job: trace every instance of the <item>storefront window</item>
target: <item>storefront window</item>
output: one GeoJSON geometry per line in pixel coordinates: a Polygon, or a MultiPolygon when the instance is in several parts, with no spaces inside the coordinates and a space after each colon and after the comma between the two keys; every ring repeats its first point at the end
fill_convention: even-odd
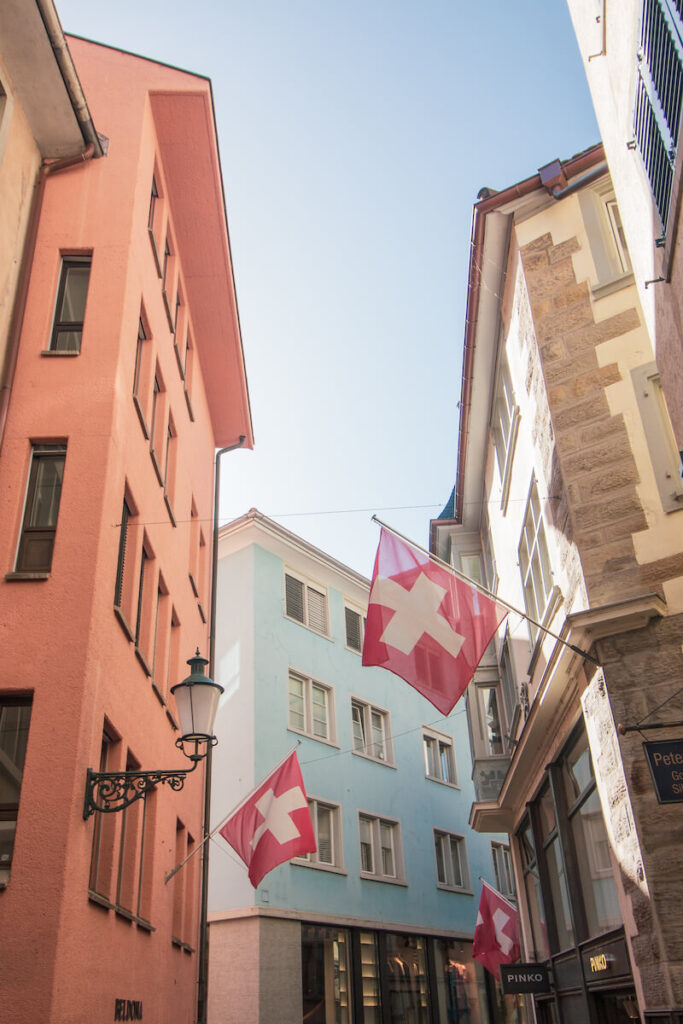
{"type": "Polygon", "coordinates": [[[425,962],[425,940],[420,936],[409,936],[386,934],[386,963],[388,971],[388,995],[390,1020],[404,1024],[430,1024],[430,1011],[425,962]]]}
{"type": "Polygon", "coordinates": [[[363,1024],[381,1024],[381,996],[379,970],[379,958],[377,944],[377,935],[373,932],[360,932],[361,981],[363,1009],[363,1024]]]}
{"type": "Polygon", "coordinates": [[[530,824],[527,818],[519,836],[524,873],[524,878],[527,902],[532,932],[534,950],[536,959],[543,960],[547,958],[549,953],[545,912],[544,911],[536,856],[530,824]]]}
{"type": "Polygon", "coordinates": [[[613,875],[608,838],[604,824],[599,797],[596,789],[578,808],[571,819],[579,873],[590,935],[597,935],[618,927],[622,924],[616,886],[613,875]]]}
{"type": "Polygon", "coordinates": [[[452,942],[438,939],[435,944],[437,989],[438,1019],[449,1024],[488,1024],[484,968],[472,959],[472,943],[452,942]]]}
{"type": "Polygon", "coordinates": [[[558,949],[562,950],[574,945],[574,938],[570,915],[568,887],[563,865],[559,839],[555,837],[546,847],[545,854],[555,916],[558,942],[558,949]]]}
{"type": "Polygon", "coordinates": [[[303,1020],[308,1024],[352,1024],[353,1018],[351,1006],[350,983],[349,931],[342,929],[302,925],[302,974],[303,1020]]]}

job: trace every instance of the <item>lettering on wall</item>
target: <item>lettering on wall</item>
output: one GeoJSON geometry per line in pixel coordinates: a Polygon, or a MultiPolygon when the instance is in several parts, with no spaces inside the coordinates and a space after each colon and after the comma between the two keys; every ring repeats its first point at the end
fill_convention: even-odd
{"type": "Polygon", "coordinates": [[[115,999],[114,1021],[139,1021],[143,1020],[143,1005],[141,1000],[115,999]]]}

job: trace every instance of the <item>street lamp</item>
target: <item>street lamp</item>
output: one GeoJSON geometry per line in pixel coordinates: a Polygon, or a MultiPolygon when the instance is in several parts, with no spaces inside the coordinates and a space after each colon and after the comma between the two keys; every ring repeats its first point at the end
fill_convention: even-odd
{"type": "Polygon", "coordinates": [[[124,809],[161,783],[177,791],[183,788],[186,776],[195,770],[198,764],[217,742],[213,729],[219,699],[224,689],[203,673],[208,660],[202,657],[197,648],[196,655],[187,661],[191,670],[189,676],[170,690],[176,698],[181,734],[176,744],[193,764],[189,769],[112,772],[97,772],[87,768],[83,816],[86,820],[93,812],[110,813],[124,809]],[[186,743],[191,745],[189,753],[185,748],[186,743]]]}

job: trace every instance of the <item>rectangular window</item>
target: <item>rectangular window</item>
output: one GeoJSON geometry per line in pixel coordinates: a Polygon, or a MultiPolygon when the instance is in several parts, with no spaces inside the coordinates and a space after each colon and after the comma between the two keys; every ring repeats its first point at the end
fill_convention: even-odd
{"type": "Polygon", "coordinates": [[[162,377],[157,366],[153,382],[152,409],[150,427],[150,452],[159,481],[163,486],[163,475],[162,462],[168,428],[166,413],[166,393],[162,377]]]}
{"type": "Polygon", "coordinates": [[[393,753],[391,743],[390,716],[388,711],[371,705],[358,699],[351,699],[353,746],[353,752],[386,763],[393,763],[393,753]]]}
{"type": "Polygon", "coordinates": [[[404,882],[404,877],[399,822],[361,813],[359,819],[360,858],[361,876],[382,881],[404,882]]]}
{"type": "MultiPolygon", "coordinates": [[[[93,817],[93,834],[89,883],[90,893],[98,896],[110,906],[114,906],[111,901],[114,870],[114,840],[116,829],[116,815],[112,814],[95,813],[93,817]]],[[[114,751],[116,741],[105,727],[103,731],[99,765],[99,772],[112,771],[116,769],[114,751]]]]}
{"type": "Polygon", "coordinates": [[[317,867],[342,869],[343,865],[341,833],[341,818],[339,805],[325,802],[309,797],[308,803],[316,841],[317,851],[296,859],[299,861],[317,867]]]}
{"type": "Polygon", "coordinates": [[[365,618],[362,613],[347,606],[344,606],[345,622],[346,646],[352,650],[360,653],[362,652],[365,626],[365,618]]]}
{"type": "Polygon", "coordinates": [[[177,433],[172,415],[169,413],[167,428],[163,474],[164,499],[172,524],[176,525],[173,508],[175,495],[177,459],[177,433]]]}
{"type": "Polygon", "coordinates": [[[504,735],[499,683],[476,684],[475,690],[479,706],[478,713],[484,745],[483,757],[503,755],[506,751],[506,739],[504,735]]]}
{"type": "Polygon", "coordinates": [[[516,897],[510,847],[508,845],[492,841],[491,846],[496,887],[500,893],[508,898],[516,899],[516,897]]]}
{"type": "Polygon", "coordinates": [[[91,257],[64,257],[62,263],[53,326],[49,348],[52,352],[80,352],[91,265],[91,257]]]}
{"type": "Polygon", "coordinates": [[[154,232],[156,215],[157,203],[159,196],[159,194],[155,175],[153,175],[152,180],[148,218],[148,227],[151,232],[154,232]]]}
{"type": "Polygon", "coordinates": [[[453,890],[469,889],[469,880],[465,842],[464,837],[434,829],[434,839],[438,887],[453,890]]]}
{"type": "Polygon", "coordinates": [[[321,587],[285,572],[285,612],[286,616],[321,634],[328,635],[327,592],[321,587]]]}
{"type": "Polygon", "coordinates": [[[430,729],[423,729],[423,746],[426,777],[433,780],[457,786],[457,779],[454,744],[453,738],[447,735],[438,733],[430,729]]]}
{"type": "Polygon", "coordinates": [[[290,670],[288,688],[288,728],[292,730],[322,741],[335,742],[333,704],[333,693],[330,687],[290,670]]]}
{"type": "MultiPolygon", "coordinates": [[[[298,1019],[308,1024],[350,1024],[357,1019],[353,1013],[351,930],[301,924],[301,989],[302,997],[298,1019]]],[[[373,1024],[375,1019],[365,1015],[365,1024],[373,1024]]]]}
{"type": "MultiPolygon", "coordinates": [[[[540,622],[543,618],[553,589],[552,574],[536,479],[533,479],[519,547],[519,559],[526,609],[530,618],[540,622]]],[[[529,627],[532,641],[536,640],[538,628],[530,623],[529,627]]]]}
{"type": "Polygon", "coordinates": [[[16,573],[50,572],[56,533],[66,455],[66,444],[37,444],[32,447],[31,462],[23,521],[16,562],[16,573]]]}
{"type": "Polygon", "coordinates": [[[150,439],[150,431],[148,420],[153,371],[152,369],[153,349],[150,343],[150,333],[145,315],[141,307],[138,325],[138,329],[132,393],[135,406],[146,439],[150,439]]]}
{"type": "Polygon", "coordinates": [[[507,361],[502,353],[492,420],[492,433],[501,483],[501,508],[506,509],[514,449],[519,423],[519,410],[516,403],[507,361]]]}
{"type": "Polygon", "coordinates": [[[190,420],[194,422],[194,413],[191,399],[193,375],[194,363],[194,350],[191,335],[188,328],[185,348],[183,368],[184,392],[190,420]]]}
{"type": "Polygon", "coordinates": [[[168,662],[170,643],[171,619],[172,610],[170,596],[161,572],[158,579],[156,608],[154,622],[153,657],[151,668],[152,672],[152,678],[158,693],[162,698],[167,699],[168,662]]]}
{"type": "Polygon", "coordinates": [[[16,833],[22,782],[31,715],[31,698],[0,697],[0,885],[6,884],[9,879],[16,833]]]}

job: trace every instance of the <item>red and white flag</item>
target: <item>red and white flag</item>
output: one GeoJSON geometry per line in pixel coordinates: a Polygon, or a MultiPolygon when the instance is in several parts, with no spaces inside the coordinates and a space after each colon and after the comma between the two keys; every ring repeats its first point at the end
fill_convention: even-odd
{"type": "Polygon", "coordinates": [[[401,677],[424,696],[445,715],[449,713],[465,690],[494,633],[507,614],[507,610],[429,558],[427,554],[407,544],[382,528],[373,573],[362,658],[363,665],[381,666],[401,677]]]}
{"type": "Polygon", "coordinates": [[[520,955],[518,913],[515,907],[484,881],[482,890],[473,943],[473,957],[477,960],[492,974],[499,980],[499,967],[501,963],[508,964],[518,962],[520,955]]]}
{"type": "Polygon", "coordinates": [[[278,767],[249,795],[238,809],[219,831],[246,864],[251,883],[256,888],[264,876],[279,864],[317,849],[308,803],[297,755],[295,751],[278,767]]]}

